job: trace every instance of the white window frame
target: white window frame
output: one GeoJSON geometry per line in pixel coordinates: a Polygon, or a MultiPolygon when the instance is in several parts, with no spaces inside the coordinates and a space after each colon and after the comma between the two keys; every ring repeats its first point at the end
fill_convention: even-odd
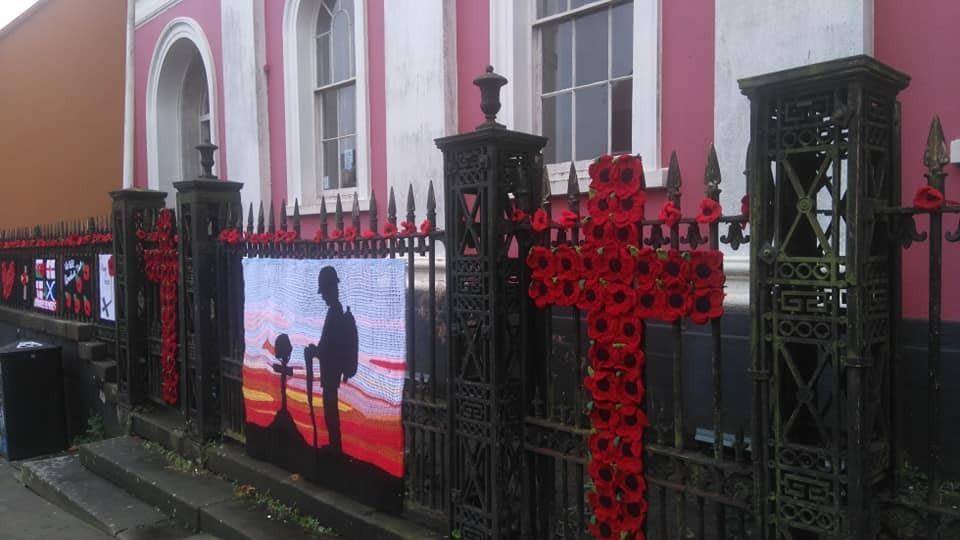
{"type": "MultiPolygon", "coordinates": [[[[301,215],[320,213],[319,201],[304,201],[303,196],[304,182],[316,183],[317,171],[316,141],[319,135],[315,111],[315,88],[316,44],[315,40],[316,16],[320,7],[319,0],[286,0],[283,17],[283,67],[286,149],[287,211],[292,212],[295,199],[299,201],[301,215]]],[[[356,187],[324,191],[327,209],[331,209],[332,200],[339,194],[346,208],[352,207],[355,196],[361,211],[369,210],[371,187],[370,167],[369,92],[368,82],[366,0],[354,0],[354,48],[356,77],[356,187]]]]}
{"type": "MultiPolygon", "coordinates": [[[[512,129],[541,133],[540,51],[539,32],[533,31],[536,22],[535,1],[490,0],[490,23],[491,62],[496,71],[507,77],[511,83],[502,92],[501,122],[512,129]]],[[[666,170],[661,161],[660,127],[661,123],[660,87],[661,81],[661,0],[633,0],[633,85],[632,108],[632,152],[643,157],[647,188],[664,187],[666,170]]],[[[565,193],[570,162],[547,164],[552,194],[565,193]]],[[[565,16],[583,14],[603,9],[621,3],[626,0],[598,0],[565,13],[565,16]]],[[[575,161],[581,191],[585,192],[589,183],[588,172],[589,160],[575,161]]]]}

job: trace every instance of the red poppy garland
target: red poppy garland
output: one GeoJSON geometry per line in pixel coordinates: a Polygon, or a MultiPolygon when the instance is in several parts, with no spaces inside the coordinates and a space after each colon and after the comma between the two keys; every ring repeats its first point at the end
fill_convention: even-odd
{"type": "Polygon", "coordinates": [[[160,289],[162,394],[165,401],[174,406],[179,400],[179,371],[177,363],[178,350],[177,309],[179,261],[177,247],[179,238],[174,234],[173,213],[168,209],[163,209],[158,216],[154,230],[149,232],[139,230],[136,235],[141,242],[152,242],[156,247],[143,249],[144,272],[148,280],[159,284],[160,289]]]}
{"type": "MultiPolygon", "coordinates": [[[[588,530],[596,538],[642,538],[647,509],[643,471],[643,434],[648,422],[642,405],[646,391],[643,383],[645,318],[673,321],[686,316],[699,325],[722,315],[723,284],[722,253],[711,249],[689,252],[642,247],[640,222],[644,219],[643,163],[638,156],[602,156],[590,165],[589,217],[583,222],[583,245],[533,246],[525,260],[532,274],[528,293],[538,307],[573,305],[586,312],[587,333],[592,342],[588,352],[589,368],[584,383],[592,398],[587,407],[592,429],[588,469],[592,484],[588,499],[592,515],[588,530]]],[[[714,200],[703,200],[696,222],[711,224],[720,219],[722,209],[714,200]]],[[[680,222],[680,209],[668,202],[660,213],[660,220],[670,226],[680,222]]],[[[531,220],[533,231],[545,232],[552,226],[544,209],[538,209],[531,220]]],[[[564,229],[578,222],[576,215],[564,215],[555,226],[564,229]]]]}

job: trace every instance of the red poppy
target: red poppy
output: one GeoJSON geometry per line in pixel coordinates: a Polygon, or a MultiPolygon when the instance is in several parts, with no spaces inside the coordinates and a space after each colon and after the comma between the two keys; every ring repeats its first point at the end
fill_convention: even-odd
{"type": "Polygon", "coordinates": [[[927,211],[937,211],[941,209],[945,202],[943,193],[937,189],[928,185],[924,185],[918,189],[914,197],[914,206],[919,209],[927,211]]]}
{"type": "Polygon", "coordinates": [[[566,278],[561,278],[554,280],[553,289],[553,294],[554,304],[561,306],[572,306],[576,304],[580,297],[580,288],[578,280],[566,278]]]}
{"type": "Polygon", "coordinates": [[[396,225],[389,221],[384,225],[384,229],[382,235],[386,238],[392,238],[396,236],[398,232],[396,225]]]}
{"type": "Polygon", "coordinates": [[[73,306],[73,310],[75,314],[79,314],[83,306],[81,301],[79,297],[75,297],[74,299],[73,306]]]}
{"type": "Polygon", "coordinates": [[[688,286],[679,283],[668,286],[664,292],[664,300],[660,317],[663,321],[672,322],[687,315],[690,311],[691,298],[688,286]]]}
{"type": "Polygon", "coordinates": [[[313,239],[313,241],[317,243],[322,242],[324,238],[323,231],[319,228],[315,233],[313,239]]]}
{"type": "Polygon", "coordinates": [[[536,306],[541,309],[552,303],[554,300],[554,288],[547,285],[546,281],[539,279],[535,279],[530,282],[528,293],[530,298],[534,300],[536,306]]]}
{"type": "Polygon", "coordinates": [[[642,403],[645,392],[644,386],[641,380],[639,372],[635,370],[631,373],[624,373],[620,379],[618,402],[622,404],[630,403],[637,404],[642,403]]]}
{"type": "Polygon", "coordinates": [[[612,181],[613,158],[607,154],[599,157],[590,164],[588,171],[591,180],[590,189],[603,196],[608,195],[613,188],[612,181]]]}
{"type": "Polygon", "coordinates": [[[595,489],[588,494],[588,502],[594,515],[599,521],[616,519],[619,505],[614,492],[611,488],[605,489],[595,486],[595,489]]]}
{"type": "Polygon", "coordinates": [[[92,306],[91,301],[87,298],[85,298],[83,302],[83,310],[86,317],[90,317],[92,313],[92,306]]]}
{"type": "Polygon", "coordinates": [[[690,316],[691,320],[697,324],[704,324],[710,320],[718,318],[723,315],[723,302],[724,294],[721,288],[713,288],[709,289],[699,289],[695,290],[691,304],[690,316]]]}
{"type": "Polygon", "coordinates": [[[82,269],[82,273],[83,279],[89,281],[91,276],[91,273],[90,266],[85,264],[82,269]]]}
{"type": "Polygon", "coordinates": [[[616,400],[618,392],[618,378],[615,372],[609,371],[596,371],[584,378],[584,386],[589,390],[594,401],[612,401],[616,400]]]}
{"type": "Polygon", "coordinates": [[[658,256],[661,261],[661,273],[660,277],[665,285],[680,284],[686,284],[689,280],[689,262],[682,252],[676,250],[658,251],[658,256]]]}
{"type": "Polygon", "coordinates": [[[602,284],[597,279],[592,279],[584,282],[580,292],[580,296],[577,302],[577,307],[584,311],[591,311],[599,307],[602,300],[604,288],[602,284]]]}
{"type": "Polygon", "coordinates": [[[597,194],[589,198],[588,203],[588,211],[591,219],[599,223],[605,223],[610,217],[612,213],[616,211],[617,207],[615,196],[605,196],[597,194]]]}
{"type": "Polygon", "coordinates": [[[532,229],[536,232],[542,232],[546,230],[550,227],[550,221],[546,212],[543,208],[539,208],[534,213],[531,223],[532,229]]]}
{"type": "Polygon", "coordinates": [[[571,211],[567,210],[563,210],[560,219],[559,223],[560,227],[568,229],[572,228],[578,224],[580,218],[577,214],[571,211]]]}
{"type": "Polygon", "coordinates": [[[603,257],[602,252],[607,248],[602,244],[589,244],[580,250],[581,258],[581,263],[584,274],[589,277],[598,276],[603,266],[603,257]]]}
{"type": "Polygon", "coordinates": [[[593,401],[590,407],[590,418],[592,427],[597,430],[612,431],[616,428],[617,423],[619,420],[619,416],[616,412],[614,403],[602,401],[593,401]]]}
{"type": "Polygon", "coordinates": [[[588,359],[593,370],[611,370],[615,368],[619,355],[616,348],[608,344],[599,343],[595,343],[588,349],[588,359]]]}
{"type": "Polygon", "coordinates": [[[339,229],[334,229],[330,234],[330,239],[333,240],[337,240],[343,237],[344,235],[344,231],[339,229]]]}
{"type": "Polygon", "coordinates": [[[581,260],[579,252],[571,246],[565,244],[557,247],[553,253],[554,269],[558,276],[567,279],[579,279],[582,271],[581,260]]]}
{"type": "Polygon", "coordinates": [[[361,236],[364,239],[373,239],[377,237],[378,236],[376,231],[372,230],[367,230],[362,233],[361,236]]]}
{"type": "Polygon", "coordinates": [[[46,272],[46,264],[45,260],[42,260],[37,263],[36,267],[36,271],[37,275],[42,277],[45,276],[46,272]]]}
{"type": "Polygon", "coordinates": [[[601,269],[601,275],[607,280],[624,283],[632,283],[635,264],[634,258],[628,248],[624,247],[618,249],[614,246],[609,246],[604,249],[601,269]]]}
{"type": "Polygon", "coordinates": [[[619,283],[613,282],[606,288],[604,296],[605,311],[611,315],[622,315],[629,312],[633,309],[636,298],[634,290],[629,286],[619,283]]]}
{"type": "Polygon", "coordinates": [[[355,228],[351,226],[347,226],[343,231],[343,239],[347,241],[351,241],[355,240],[357,236],[357,232],[355,228]]]}
{"type": "Polygon", "coordinates": [[[614,434],[607,432],[595,432],[588,438],[588,443],[592,460],[604,461],[608,461],[614,458],[617,452],[617,448],[614,434]]]}
{"type": "Polygon", "coordinates": [[[69,293],[65,293],[64,298],[64,303],[67,310],[71,309],[72,303],[72,294],[68,292],[69,293]]]}
{"type": "Polygon", "coordinates": [[[108,259],[108,273],[111,277],[115,276],[116,269],[115,268],[115,260],[113,255],[111,255],[108,259]]]}
{"type": "Polygon", "coordinates": [[[614,220],[620,224],[640,222],[644,217],[644,206],[646,202],[646,197],[644,192],[640,191],[628,197],[618,197],[616,200],[617,204],[617,208],[614,214],[614,220]]]}
{"type": "Polygon", "coordinates": [[[645,357],[643,351],[635,347],[626,346],[613,349],[618,353],[616,364],[618,368],[626,370],[641,369],[645,363],[645,357]]]}
{"type": "Polygon", "coordinates": [[[681,214],[680,209],[676,207],[672,201],[667,201],[660,212],[659,219],[663,221],[667,226],[672,227],[681,219],[681,214]]]}
{"type": "Polygon", "coordinates": [[[619,440],[617,462],[623,462],[629,460],[639,460],[640,464],[639,469],[632,467],[629,469],[638,472],[642,472],[642,465],[644,449],[642,437],[635,436],[631,437],[624,437],[619,440]]]}
{"type": "Polygon", "coordinates": [[[750,198],[748,194],[741,197],[741,205],[740,207],[741,215],[748,219],[749,219],[750,215],[750,198]]]}
{"type": "Polygon", "coordinates": [[[527,214],[523,210],[518,208],[514,208],[511,214],[511,220],[516,223],[520,223],[527,218],[527,214]]]}
{"type": "Polygon", "coordinates": [[[620,333],[616,340],[616,342],[631,348],[636,348],[642,339],[643,335],[643,326],[639,319],[638,320],[632,312],[626,316],[621,318],[619,325],[620,333]]]}
{"type": "Polygon", "coordinates": [[[638,291],[637,296],[635,315],[640,319],[657,318],[662,314],[663,308],[666,298],[664,291],[652,285],[648,285],[638,291]]]}
{"type": "Polygon", "coordinates": [[[611,463],[607,460],[591,459],[588,468],[588,472],[595,486],[602,490],[609,491],[614,487],[614,483],[618,481],[618,476],[611,463]]]}
{"type": "Polygon", "coordinates": [[[619,326],[618,328],[619,319],[605,313],[598,311],[593,311],[588,314],[587,323],[588,321],[588,336],[593,340],[604,343],[609,343],[614,341],[619,332],[619,326]]]}
{"type": "Polygon", "coordinates": [[[644,247],[637,250],[635,264],[635,274],[638,285],[644,287],[653,285],[661,273],[661,261],[654,250],[648,247],[644,247]]]}
{"type": "Polygon", "coordinates": [[[631,223],[621,224],[614,224],[613,232],[613,236],[616,241],[623,244],[636,245],[639,243],[639,234],[636,226],[632,221],[631,223]]]}
{"type": "MultiPolygon", "coordinates": [[[[638,496],[629,500],[621,501],[619,506],[621,511],[619,516],[622,527],[629,530],[641,528],[645,520],[648,510],[648,503],[644,497],[638,496]]],[[[638,531],[641,539],[643,533],[638,531]]]]}
{"type": "Polygon", "coordinates": [[[615,432],[622,438],[635,438],[642,439],[643,430],[649,423],[645,413],[638,407],[634,405],[624,405],[618,409],[620,418],[615,432]]]}
{"type": "Polygon", "coordinates": [[[591,219],[587,221],[587,222],[584,228],[585,241],[597,244],[605,243],[611,241],[615,238],[613,224],[610,222],[606,222],[602,223],[591,219]]]}
{"type": "Polygon", "coordinates": [[[425,219],[419,226],[419,230],[420,234],[425,236],[430,234],[432,232],[433,226],[429,219],[425,219]]]}
{"type": "Polygon", "coordinates": [[[722,214],[722,210],[721,206],[718,202],[708,198],[706,198],[700,202],[700,212],[696,218],[697,223],[710,224],[716,223],[720,218],[722,214]]]}
{"type": "Polygon", "coordinates": [[[693,283],[696,288],[710,288],[721,287],[725,280],[722,268],[723,254],[718,250],[691,251],[689,265],[690,273],[693,283]]]}
{"type": "Polygon", "coordinates": [[[75,280],[75,289],[77,294],[82,294],[83,292],[83,280],[81,276],[77,276],[75,280]]]}
{"type": "Polygon", "coordinates": [[[597,540],[621,540],[621,531],[617,525],[609,521],[595,518],[589,523],[588,528],[589,532],[592,537],[597,540]]]}
{"type": "Polygon", "coordinates": [[[555,259],[553,253],[549,248],[541,246],[535,246],[529,251],[526,261],[528,266],[532,271],[533,278],[543,279],[552,278],[555,274],[555,259]]]}
{"type": "Polygon", "coordinates": [[[642,188],[643,178],[643,166],[640,156],[626,155],[619,156],[615,159],[611,175],[614,189],[618,196],[623,197],[627,197],[636,193],[642,188]]]}
{"type": "Polygon", "coordinates": [[[402,221],[400,225],[400,236],[409,236],[413,235],[417,233],[417,229],[415,224],[411,221],[402,221]]]}

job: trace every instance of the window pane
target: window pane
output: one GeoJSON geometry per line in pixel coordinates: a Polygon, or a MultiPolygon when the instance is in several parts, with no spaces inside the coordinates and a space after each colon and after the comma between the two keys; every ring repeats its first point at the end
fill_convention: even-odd
{"type": "Polygon", "coordinates": [[[542,39],[542,91],[545,93],[570,87],[572,79],[572,23],[568,21],[563,23],[543,27],[541,35],[542,39]]]}
{"type": "Polygon", "coordinates": [[[613,82],[611,86],[611,153],[632,152],[632,79],[613,82]]]}
{"type": "Polygon", "coordinates": [[[320,35],[326,33],[330,31],[330,24],[331,20],[330,15],[330,11],[324,7],[322,5],[319,10],[315,34],[320,35]]]}
{"type": "Polygon", "coordinates": [[[351,57],[352,35],[352,30],[350,21],[348,15],[342,11],[337,11],[333,16],[331,36],[331,44],[333,53],[332,58],[332,82],[337,82],[345,80],[352,75],[351,57]]]}
{"type": "Polygon", "coordinates": [[[340,188],[351,188],[356,187],[356,162],[355,137],[351,136],[340,139],[340,188]]]}
{"type": "Polygon", "coordinates": [[[544,158],[547,163],[559,163],[571,160],[571,140],[572,136],[571,111],[572,96],[569,92],[552,97],[542,98],[542,115],[543,135],[550,138],[544,151],[544,158]]]}
{"type": "Polygon", "coordinates": [[[541,18],[556,14],[566,10],[567,0],[538,0],[537,5],[537,17],[541,18]]]}
{"type": "Polygon", "coordinates": [[[338,174],[339,170],[338,163],[339,159],[338,152],[338,140],[333,140],[322,143],[323,152],[323,169],[322,171],[323,179],[322,186],[326,190],[339,188],[339,178],[338,174]]]}
{"type": "Polygon", "coordinates": [[[606,149],[608,136],[607,125],[608,90],[606,84],[575,91],[576,107],[576,160],[584,160],[593,159],[604,153],[606,149]]]}
{"type": "Polygon", "coordinates": [[[607,24],[608,12],[605,10],[575,19],[576,27],[576,84],[580,85],[607,79],[608,75],[608,58],[607,53],[608,41],[607,24]]]}
{"type": "Polygon", "coordinates": [[[200,123],[200,142],[207,144],[211,143],[211,126],[209,120],[202,120],[200,123]]]}
{"type": "Polygon", "coordinates": [[[339,113],[338,115],[340,124],[338,134],[341,136],[355,133],[356,127],[356,107],[355,103],[356,87],[354,83],[350,85],[339,89],[338,105],[339,113]]]}
{"type": "Polygon", "coordinates": [[[598,1],[596,0],[571,0],[571,4],[570,8],[573,9],[581,7],[587,4],[589,4],[598,1]]]}
{"type": "Polygon", "coordinates": [[[612,9],[611,20],[612,78],[631,74],[633,69],[632,45],[633,31],[633,7],[632,2],[620,5],[612,9]]]}
{"type": "Polygon", "coordinates": [[[331,83],[330,66],[330,34],[326,33],[316,38],[316,52],[317,86],[321,87],[331,83]]]}
{"type": "Polygon", "coordinates": [[[328,139],[335,138],[338,133],[338,119],[337,110],[338,106],[337,99],[338,89],[332,89],[321,92],[320,97],[322,107],[320,111],[321,118],[319,124],[321,126],[320,135],[321,139],[328,139]]]}

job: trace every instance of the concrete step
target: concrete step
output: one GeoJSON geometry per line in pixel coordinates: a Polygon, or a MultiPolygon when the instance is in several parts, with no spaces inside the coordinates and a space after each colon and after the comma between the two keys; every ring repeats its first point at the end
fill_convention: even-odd
{"type": "Polygon", "coordinates": [[[35,493],[114,537],[126,531],[167,522],[168,518],[155,508],[139,500],[120,488],[83,467],[77,454],[56,457],[23,463],[21,469],[21,481],[35,493]]]}
{"type": "Polygon", "coordinates": [[[272,464],[250,458],[239,444],[225,442],[218,445],[201,447],[184,435],[175,419],[169,414],[143,413],[132,413],[131,421],[134,433],[191,458],[202,454],[208,468],[219,475],[242,484],[248,484],[262,492],[266,492],[282,503],[315,518],[345,538],[363,540],[390,540],[437,539],[445,536],[403,517],[380,512],[351,498],[308,482],[272,464]]]}
{"type": "Polygon", "coordinates": [[[249,506],[234,498],[232,484],[226,480],[210,475],[194,475],[172,470],[164,457],[144,447],[142,440],[132,437],[118,437],[80,447],[80,460],[83,466],[145,502],[156,507],[178,524],[193,530],[199,530],[230,540],[302,539],[309,538],[298,526],[269,519],[265,510],[249,506]]]}

